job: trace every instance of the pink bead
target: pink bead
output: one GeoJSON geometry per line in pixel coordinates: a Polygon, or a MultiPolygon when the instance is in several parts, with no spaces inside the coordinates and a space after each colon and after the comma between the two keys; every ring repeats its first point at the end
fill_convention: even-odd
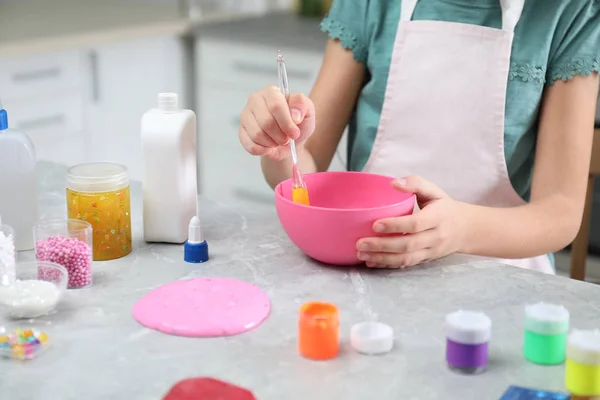
{"type": "MultiPolygon", "coordinates": [[[[54,262],[62,265],[67,269],[69,277],[68,284],[68,288],[78,288],[87,286],[92,282],[91,259],[91,249],[88,244],[74,237],[54,236],[44,240],[37,241],[36,246],[36,255],[38,260],[54,262]]],[[[53,280],[51,276],[52,271],[46,271],[42,273],[42,279],[53,280]]]]}

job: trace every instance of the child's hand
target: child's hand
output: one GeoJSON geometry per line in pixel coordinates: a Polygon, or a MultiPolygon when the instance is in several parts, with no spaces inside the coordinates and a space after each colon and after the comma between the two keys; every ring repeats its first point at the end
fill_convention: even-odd
{"type": "Polygon", "coordinates": [[[393,186],[398,190],[415,193],[420,210],[412,215],[378,220],[373,224],[373,231],[380,233],[393,233],[398,235],[382,237],[371,237],[360,239],[357,243],[357,257],[366,262],[368,267],[389,268],[403,268],[416,265],[448,255],[455,252],[460,248],[464,230],[464,223],[461,217],[461,209],[463,204],[452,199],[442,190],[434,184],[419,177],[413,177],[398,180],[393,182],[393,186]]]}
{"type": "Polygon", "coordinates": [[[313,132],[315,128],[315,116],[314,105],[309,98],[300,93],[292,94],[287,102],[277,86],[269,86],[264,89],[251,95],[240,117],[239,139],[243,147],[252,155],[265,155],[278,160],[282,160],[289,155],[289,148],[288,144],[290,139],[302,141],[308,138],[313,132]]]}

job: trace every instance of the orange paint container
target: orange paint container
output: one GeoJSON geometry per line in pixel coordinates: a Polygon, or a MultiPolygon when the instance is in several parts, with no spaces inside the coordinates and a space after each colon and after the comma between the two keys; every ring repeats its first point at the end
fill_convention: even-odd
{"type": "Polygon", "coordinates": [[[315,360],[324,360],[335,358],[339,351],[339,316],[337,307],[333,304],[324,302],[309,302],[304,304],[300,307],[299,316],[298,350],[301,356],[315,360]]]}

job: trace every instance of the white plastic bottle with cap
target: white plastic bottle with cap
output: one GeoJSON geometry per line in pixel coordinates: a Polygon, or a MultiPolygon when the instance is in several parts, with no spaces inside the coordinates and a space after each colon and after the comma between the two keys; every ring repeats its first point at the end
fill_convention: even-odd
{"type": "Polygon", "coordinates": [[[177,93],[159,93],[158,98],[158,106],[144,113],[141,120],[141,134],[143,167],[143,220],[144,238],[146,242],[184,243],[187,238],[189,221],[196,215],[197,205],[196,150],[196,117],[194,111],[179,108],[177,93]]]}
{"type": "Polygon", "coordinates": [[[0,213],[5,224],[12,226],[15,234],[15,246],[17,251],[30,250],[34,248],[33,227],[38,218],[38,207],[36,169],[36,158],[33,144],[27,135],[14,129],[9,129],[8,115],[0,103],[0,213]]]}

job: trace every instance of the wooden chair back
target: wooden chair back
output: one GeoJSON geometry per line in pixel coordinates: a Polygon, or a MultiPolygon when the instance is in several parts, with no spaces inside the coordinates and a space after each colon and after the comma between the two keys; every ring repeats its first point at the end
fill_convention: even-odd
{"type": "Polygon", "coordinates": [[[591,214],[594,186],[594,178],[600,175],[600,126],[597,126],[594,133],[594,138],[592,148],[592,152],[589,175],[588,176],[587,191],[583,216],[581,226],[578,234],[571,246],[571,258],[570,275],[572,279],[585,280],[586,270],[586,263],[588,254],[590,225],[591,221],[591,214]]]}

